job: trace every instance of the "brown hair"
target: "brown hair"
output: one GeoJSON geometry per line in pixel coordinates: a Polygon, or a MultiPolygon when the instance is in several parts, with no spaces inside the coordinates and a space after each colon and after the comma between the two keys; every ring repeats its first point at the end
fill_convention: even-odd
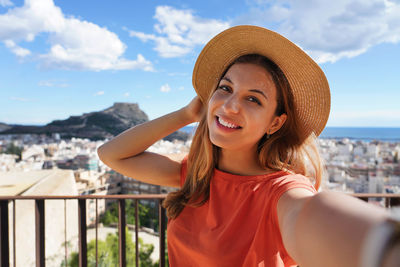
{"type": "MultiPolygon", "coordinates": [[[[314,177],[314,185],[317,190],[320,185],[323,173],[323,165],[316,144],[315,134],[308,137],[304,136],[303,132],[298,122],[295,104],[291,90],[290,85],[281,69],[273,62],[266,57],[256,54],[249,54],[238,58],[226,69],[221,78],[225,75],[226,71],[234,64],[241,63],[249,63],[258,65],[265,68],[270,74],[276,87],[277,93],[277,107],[275,111],[277,116],[287,113],[287,118],[283,126],[269,138],[265,135],[260,139],[258,146],[258,156],[259,164],[266,169],[280,170],[284,170],[305,175],[309,177],[314,177]]],[[[210,184],[214,169],[218,165],[219,153],[219,148],[212,144],[209,138],[209,132],[207,124],[207,114],[203,114],[193,138],[187,161],[187,173],[185,182],[181,189],[168,195],[163,204],[167,211],[168,218],[176,218],[183,209],[185,205],[196,206],[202,206],[209,198],[210,184]]]]}

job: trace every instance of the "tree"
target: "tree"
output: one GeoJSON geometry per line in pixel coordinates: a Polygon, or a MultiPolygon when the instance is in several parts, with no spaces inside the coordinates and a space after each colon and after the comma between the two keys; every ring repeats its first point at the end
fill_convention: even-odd
{"type": "MultiPolygon", "coordinates": [[[[146,227],[151,228],[156,231],[158,231],[158,214],[155,207],[147,206],[149,205],[144,205],[139,203],[139,219],[140,225],[146,227]]],[[[118,206],[117,202],[111,204],[110,208],[107,209],[100,219],[100,220],[106,227],[112,223],[118,223],[118,206]]],[[[135,207],[134,202],[131,198],[126,201],[126,216],[127,224],[135,224],[135,207]]]]}
{"type": "MultiPolygon", "coordinates": [[[[110,267],[119,266],[119,252],[118,233],[114,234],[108,234],[106,241],[98,240],[98,267],[110,267]]],[[[144,244],[142,240],[139,237],[139,263],[140,267],[154,267],[158,266],[157,263],[153,263],[150,256],[154,250],[154,246],[151,244],[144,244]]],[[[126,261],[128,267],[135,267],[135,245],[132,240],[132,236],[127,229],[126,232],[126,261]]],[[[97,241],[93,240],[89,242],[87,249],[87,260],[88,266],[95,266],[96,260],[96,242],[97,241]]],[[[77,252],[73,252],[70,256],[68,260],[68,267],[77,267],[78,265],[79,256],[77,252]]],[[[63,262],[61,266],[66,267],[65,262],[63,262]]]]}
{"type": "Polygon", "coordinates": [[[4,152],[1,153],[9,154],[13,154],[18,156],[18,161],[20,161],[22,157],[22,154],[23,148],[19,147],[15,145],[13,144],[15,143],[12,143],[8,144],[4,152]]]}

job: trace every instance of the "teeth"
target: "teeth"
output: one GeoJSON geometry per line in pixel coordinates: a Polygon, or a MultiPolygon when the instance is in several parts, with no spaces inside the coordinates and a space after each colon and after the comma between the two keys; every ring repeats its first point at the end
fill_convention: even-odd
{"type": "Polygon", "coordinates": [[[226,127],[231,128],[239,128],[239,126],[233,124],[225,121],[219,117],[218,118],[219,123],[226,127]]]}

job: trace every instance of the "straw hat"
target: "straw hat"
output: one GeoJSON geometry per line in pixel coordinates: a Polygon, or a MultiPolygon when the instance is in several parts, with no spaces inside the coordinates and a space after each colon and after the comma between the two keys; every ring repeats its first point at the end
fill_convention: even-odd
{"type": "Polygon", "coordinates": [[[193,72],[192,83],[198,95],[203,102],[207,101],[209,94],[215,90],[223,73],[232,62],[239,57],[246,54],[259,54],[264,56],[271,60],[280,67],[290,84],[294,98],[295,106],[301,126],[304,131],[305,136],[309,136],[313,132],[318,136],[324,128],[328,119],[330,110],[330,92],[327,80],[322,70],[303,50],[287,39],[277,33],[261,27],[244,25],[233,27],[222,32],[209,41],[203,49],[197,59],[193,72]]]}

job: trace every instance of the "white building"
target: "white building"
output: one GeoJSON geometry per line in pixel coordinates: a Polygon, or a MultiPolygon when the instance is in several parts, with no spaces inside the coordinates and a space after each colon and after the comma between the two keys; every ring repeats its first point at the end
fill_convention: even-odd
{"type": "MultiPolygon", "coordinates": [[[[65,249],[63,244],[67,241],[72,244],[78,244],[78,212],[77,200],[45,200],[45,253],[47,266],[60,266],[62,261],[65,257],[65,249]]],[[[69,170],[43,170],[39,171],[21,172],[19,171],[0,173],[0,195],[21,195],[25,196],[44,195],[77,195],[77,191],[73,172],[69,170]]],[[[16,266],[35,266],[35,204],[34,200],[15,200],[16,238],[16,266]]],[[[9,215],[10,261],[10,266],[13,266],[13,217],[13,202],[9,202],[9,215]]]]}

